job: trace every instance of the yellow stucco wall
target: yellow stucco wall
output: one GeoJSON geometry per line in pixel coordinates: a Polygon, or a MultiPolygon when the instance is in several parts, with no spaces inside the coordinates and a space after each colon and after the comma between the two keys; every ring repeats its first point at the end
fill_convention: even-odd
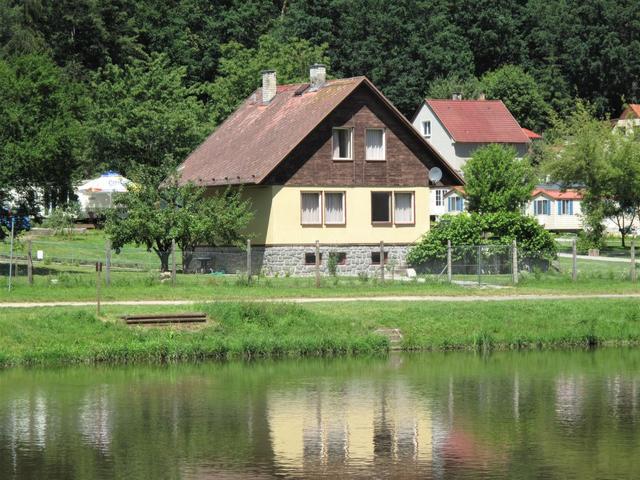
{"type": "Polygon", "coordinates": [[[391,188],[351,187],[337,188],[270,186],[249,186],[244,188],[243,195],[251,199],[255,215],[248,229],[253,236],[253,244],[258,245],[291,245],[312,244],[317,240],[325,244],[376,244],[382,241],[389,244],[406,244],[414,242],[429,229],[429,189],[425,187],[391,188]],[[346,226],[304,226],[300,224],[301,191],[344,191],[346,195],[346,226]],[[412,191],[415,195],[415,225],[372,225],[371,220],[371,191],[412,191]]]}

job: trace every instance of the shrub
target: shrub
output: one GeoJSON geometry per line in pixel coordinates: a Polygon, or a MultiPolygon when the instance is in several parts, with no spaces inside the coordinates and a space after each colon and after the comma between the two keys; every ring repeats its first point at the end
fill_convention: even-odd
{"type": "Polygon", "coordinates": [[[416,245],[412,247],[407,256],[407,262],[413,265],[420,265],[432,260],[442,260],[446,259],[448,239],[453,246],[471,245],[510,245],[515,239],[518,244],[519,254],[530,259],[544,259],[549,260],[556,257],[557,250],[552,235],[548,232],[533,218],[517,213],[505,212],[489,213],[490,214],[463,213],[455,216],[445,215],[440,222],[424,235],[416,245]]]}
{"type": "Polygon", "coordinates": [[[327,264],[327,268],[330,275],[334,277],[337,275],[338,255],[338,253],[334,252],[330,252],[328,257],[327,264]]]}

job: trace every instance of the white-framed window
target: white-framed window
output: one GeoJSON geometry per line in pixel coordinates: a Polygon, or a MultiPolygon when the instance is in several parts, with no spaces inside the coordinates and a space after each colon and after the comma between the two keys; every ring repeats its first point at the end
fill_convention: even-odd
{"type": "Polygon", "coordinates": [[[431,121],[422,121],[422,132],[423,136],[428,138],[431,137],[431,121]]]}
{"type": "Polygon", "coordinates": [[[443,199],[444,195],[446,191],[447,190],[437,189],[435,191],[435,205],[438,206],[442,206],[443,204],[443,199]]]}
{"type": "Polygon", "coordinates": [[[333,160],[352,160],[353,140],[353,129],[349,128],[333,128],[332,134],[333,154],[333,160]]]}
{"type": "Polygon", "coordinates": [[[301,225],[322,225],[321,192],[301,192],[301,225]]]}
{"type": "Polygon", "coordinates": [[[573,215],[573,201],[571,200],[559,200],[555,203],[557,203],[557,207],[558,215],[573,215]]]}
{"type": "Polygon", "coordinates": [[[345,192],[324,192],[324,223],[327,225],[343,225],[346,223],[345,192]]]}
{"type": "Polygon", "coordinates": [[[392,195],[391,192],[371,192],[371,219],[372,223],[391,223],[392,220],[391,215],[391,199],[392,195]]]}
{"type": "Polygon", "coordinates": [[[463,211],[464,209],[464,200],[462,197],[456,196],[452,196],[448,198],[448,211],[463,211]]]}
{"type": "Polygon", "coordinates": [[[534,215],[538,216],[541,215],[549,215],[550,213],[550,204],[549,200],[545,199],[534,200],[534,215]]]}
{"type": "Polygon", "coordinates": [[[414,199],[414,192],[394,192],[394,222],[397,224],[415,224],[414,199]]]}
{"type": "Polygon", "coordinates": [[[365,160],[375,160],[382,161],[386,159],[385,130],[381,128],[367,128],[365,131],[365,160]]]}

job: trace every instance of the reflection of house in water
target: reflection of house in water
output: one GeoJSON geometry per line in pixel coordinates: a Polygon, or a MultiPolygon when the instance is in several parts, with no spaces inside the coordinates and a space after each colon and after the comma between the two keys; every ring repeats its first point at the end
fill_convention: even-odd
{"type": "Polygon", "coordinates": [[[583,376],[560,376],[555,381],[555,407],[556,415],[561,422],[569,424],[574,424],[582,417],[584,400],[586,395],[585,388],[585,380],[583,376]]]}
{"type": "Polygon", "coordinates": [[[85,441],[101,451],[106,452],[110,449],[112,438],[112,422],[111,405],[108,396],[108,389],[104,386],[88,393],[85,397],[80,408],[79,419],[79,429],[85,441]]]}
{"type": "Polygon", "coordinates": [[[20,444],[27,445],[31,448],[44,448],[46,443],[47,423],[47,407],[44,399],[40,394],[32,398],[25,397],[12,400],[8,410],[8,420],[5,425],[6,433],[11,440],[12,445],[20,444]]]}
{"type": "Polygon", "coordinates": [[[340,390],[304,391],[300,390],[270,395],[268,402],[268,413],[273,451],[277,468],[294,475],[319,473],[326,469],[334,473],[346,469],[365,472],[382,464],[404,465],[410,470],[416,467],[430,467],[432,454],[431,427],[431,413],[424,403],[401,385],[396,384],[379,389],[369,385],[361,385],[340,390]]]}

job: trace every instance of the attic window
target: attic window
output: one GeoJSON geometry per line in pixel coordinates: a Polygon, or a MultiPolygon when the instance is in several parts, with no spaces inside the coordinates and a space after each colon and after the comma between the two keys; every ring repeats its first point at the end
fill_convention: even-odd
{"type": "Polygon", "coordinates": [[[375,128],[377,129],[365,129],[366,145],[366,160],[385,160],[385,133],[384,129],[375,128]]]}
{"type": "Polygon", "coordinates": [[[352,128],[334,128],[332,133],[333,153],[333,160],[352,160],[352,128]]]}
{"type": "Polygon", "coordinates": [[[429,138],[431,137],[431,121],[423,121],[422,124],[422,132],[424,137],[429,138]]]}

